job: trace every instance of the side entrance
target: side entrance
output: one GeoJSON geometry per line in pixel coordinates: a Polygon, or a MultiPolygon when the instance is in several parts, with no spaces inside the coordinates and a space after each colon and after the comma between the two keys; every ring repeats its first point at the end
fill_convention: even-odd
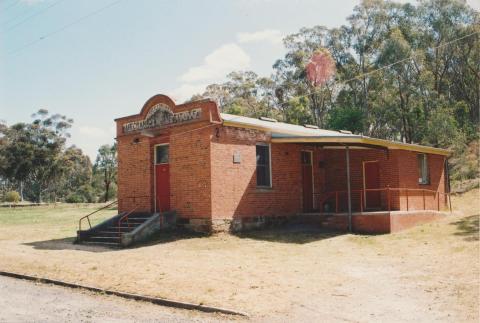
{"type": "Polygon", "coordinates": [[[170,184],[169,161],[169,144],[160,144],[155,146],[154,147],[154,157],[155,191],[155,211],[159,212],[170,211],[170,184]]]}
{"type": "Polygon", "coordinates": [[[313,197],[314,192],[313,189],[313,151],[302,151],[301,154],[302,176],[303,206],[303,212],[312,212],[314,208],[313,197]]]}
{"type": "Polygon", "coordinates": [[[379,165],[378,161],[369,161],[363,162],[364,192],[364,197],[365,209],[370,210],[375,210],[381,208],[381,194],[379,189],[380,187],[380,178],[379,165]]]}

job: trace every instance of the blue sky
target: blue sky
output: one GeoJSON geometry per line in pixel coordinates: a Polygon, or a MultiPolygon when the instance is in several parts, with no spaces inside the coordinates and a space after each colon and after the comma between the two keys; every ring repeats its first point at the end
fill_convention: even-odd
{"type": "MultiPolygon", "coordinates": [[[[209,0],[169,0],[123,0],[63,30],[58,29],[115,2],[113,0],[0,0],[0,119],[10,124],[20,121],[31,121],[30,115],[40,108],[47,108],[50,112],[64,114],[75,120],[69,142],[83,149],[93,160],[99,145],[113,143],[115,135],[113,118],[138,113],[144,102],[154,94],[163,93],[171,96],[179,103],[193,94],[201,92],[205,85],[224,80],[224,75],[233,70],[252,70],[261,75],[269,75],[274,60],[283,56],[282,36],[298,31],[303,26],[323,25],[330,27],[342,25],[359,0],[322,1],[318,0],[209,0]],[[36,41],[46,35],[42,41],[36,41]]],[[[480,10],[480,0],[469,0],[470,5],[480,10]]]]}

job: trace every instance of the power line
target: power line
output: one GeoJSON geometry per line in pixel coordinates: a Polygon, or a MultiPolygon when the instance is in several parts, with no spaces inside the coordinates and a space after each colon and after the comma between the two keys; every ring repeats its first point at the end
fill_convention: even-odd
{"type": "Polygon", "coordinates": [[[12,3],[3,9],[1,10],[4,12],[11,8],[12,7],[16,6],[19,2],[20,4],[20,1],[18,1],[14,0],[13,3],[12,3]]]}
{"type": "MultiPolygon", "coordinates": [[[[64,1],[66,0],[58,0],[50,5],[50,6],[45,7],[44,9],[32,14],[28,16],[24,19],[17,23],[5,29],[5,31],[9,31],[23,24],[33,18],[42,14],[47,11],[51,8],[64,1]]],[[[10,21],[5,24],[8,25],[12,20],[10,20],[10,21]]],[[[17,19],[12,19],[14,20],[13,21],[17,19]]]]}
{"type": "MultiPolygon", "coordinates": [[[[11,4],[2,9],[0,9],[1,12],[4,13],[9,10],[9,9],[15,7],[18,3],[19,5],[20,1],[14,0],[11,4]]],[[[12,22],[12,19],[7,21],[7,25],[11,20],[12,22]]],[[[14,21],[18,16],[18,15],[13,19],[14,21]]]]}
{"type": "MultiPolygon", "coordinates": [[[[22,18],[20,17],[24,16],[25,12],[19,12],[21,13],[14,16],[14,17],[6,21],[2,22],[2,27],[5,26],[6,26],[13,22],[19,18],[22,18]]],[[[21,3],[21,1],[19,0],[15,0],[15,3],[21,3]]]]}
{"type": "Polygon", "coordinates": [[[7,55],[15,54],[16,53],[37,43],[45,39],[61,32],[76,24],[77,24],[109,8],[117,4],[123,0],[117,0],[108,4],[77,19],[51,32],[46,34],[31,42],[26,44],[25,45],[7,53],[7,55]]]}
{"type": "MultiPolygon", "coordinates": [[[[346,84],[359,79],[363,77],[368,75],[373,74],[382,70],[387,69],[398,64],[414,59],[417,56],[421,54],[419,52],[408,57],[390,64],[386,65],[374,70],[361,74],[349,79],[342,81],[335,82],[334,84],[346,84]]],[[[440,45],[433,47],[427,48],[432,50],[442,48],[464,39],[480,33],[480,31],[477,31],[463,36],[444,43],[440,45]]],[[[294,96],[294,98],[303,98],[316,93],[320,90],[316,90],[299,96],[294,96]]],[[[282,106],[289,103],[284,101],[283,103],[278,105],[282,106]]]]}

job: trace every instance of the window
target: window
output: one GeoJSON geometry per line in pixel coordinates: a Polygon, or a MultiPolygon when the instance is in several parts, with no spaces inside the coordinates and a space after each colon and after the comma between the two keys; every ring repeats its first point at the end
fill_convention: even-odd
{"type": "Polygon", "coordinates": [[[312,163],[311,156],[312,158],[312,153],[309,151],[302,151],[301,154],[301,159],[302,165],[311,165],[312,163]]]}
{"type": "Polygon", "coordinates": [[[258,187],[271,187],[271,182],[270,159],[270,146],[267,144],[256,144],[256,162],[257,184],[258,187]]]}
{"type": "Polygon", "coordinates": [[[169,162],[169,145],[157,145],[159,146],[155,146],[155,164],[168,164],[169,162]]]}
{"type": "Polygon", "coordinates": [[[419,154],[417,155],[418,165],[418,170],[419,176],[418,183],[421,184],[429,184],[429,179],[428,162],[427,155],[425,154],[419,154]]]}

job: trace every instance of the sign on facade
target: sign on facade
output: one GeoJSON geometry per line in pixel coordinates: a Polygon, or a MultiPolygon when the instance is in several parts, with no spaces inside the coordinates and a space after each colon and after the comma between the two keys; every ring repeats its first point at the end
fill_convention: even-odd
{"type": "Polygon", "coordinates": [[[159,103],[152,107],[148,113],[144,120],[141,120],[127,123],[123,125],[123,132],[125,133],[160,127],[168,125],[192,121],[193,120],[200,119],[202,111],[201,108],[196,108],[189,110],[175,113],[165,104],[159,103]]]}

